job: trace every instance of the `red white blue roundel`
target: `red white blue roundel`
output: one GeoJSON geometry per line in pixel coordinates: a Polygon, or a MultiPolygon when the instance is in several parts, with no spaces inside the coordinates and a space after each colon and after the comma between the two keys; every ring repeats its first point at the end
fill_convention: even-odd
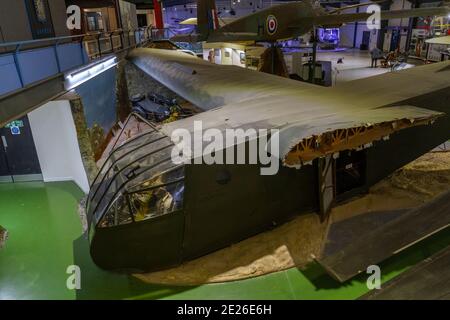
{"type": "Polygon", "coordinates": [[[274,35],[276,32],[278,27],[278,23],[276,17],[272,15],[270,15],[267,17],[266,24],[266,29],[268,34],[270,35],[274,35]]]}

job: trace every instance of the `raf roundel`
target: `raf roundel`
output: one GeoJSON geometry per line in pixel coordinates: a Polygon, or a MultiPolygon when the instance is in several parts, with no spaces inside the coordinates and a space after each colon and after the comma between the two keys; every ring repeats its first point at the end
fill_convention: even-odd
{"type": "Polygon", "coordinates": [[[267,18],[266,24],[266,28],[269,35],[274,35],[276,32],[278,27],[278,23],[276,17],[272,15],[269,15],[267,18]]]}

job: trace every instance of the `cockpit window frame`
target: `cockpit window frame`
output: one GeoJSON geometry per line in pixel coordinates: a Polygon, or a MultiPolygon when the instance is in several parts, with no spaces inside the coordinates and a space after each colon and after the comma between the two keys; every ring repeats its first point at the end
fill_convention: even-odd
{"type": "MultiPolygon", "coordinates": [[[[92,212],[91,220],[96,228],[97,227],[114,202],[121,192],[122,196],[126,197],[130,194],[127,191],[123,192],[123,190],[128,183],[154,168],[172,160],[171,156],[162,159],[141,171],[137,174],[120,184],[107,204],[103,208],[101,213],[97,212],[103,199],[106,195],[112,184],[122,172],[131,166],[157,153],[174,146],[174,144],[171,139],[152,124],[137,114],[131,112],[119,136],[120,137],[123,133],[132,116],[148,124],[153,130],[143,133],[132,138],[116,148],[112,148],[110,153],[104,162],[93,183],[92,188],[97,183],[96,188],[92,196],[89,196],[86,205],[87,212],[92,212]],[[126,157],[142,148],[147,147],[152,144],[163,140],[168,138],[168,144],[155,150],[151,151],[129,163],[128,163],[111,177],[109,182],[105,182],[109,172],[118,161],[122,160],[126,157]],[[158,137],[150,141],[131,149],[113,161],[110,161],[115,152],[125,147],[145,135],[151,134],[156,132],[160,133],[162,137],[158,137]],[[93,201],[98,195],[100,188],[103,183],[108,183],[96,204],[94,209],[90,210],[93,201]],[[98,181],[108,162],[111,162],[107,171],[103,173],[103,177],[99,184],[98,181]]],[[[180,165],[175,165],[171,168],[169,168],[156,174],[152,179],[179,169],[186,165],[182,164],[180,165]]],[[[168,184],[171,185],[175,183],[179,183],[185,179],[183,174],[183,178],[168,184]]],[[[115,147],[119,139],[118,138],[113,147],[115,147]]],[[[134,188],[140,184],[138,183],[133,186],[134,188]]],[[[130,201],[127,197],[125,201],[130,201]]]]}
{"type": "MultiPolygon", "coordinates": [[[[131,179],[124,182],[118,187],[111,199],[105,207],[105,208],[102,213],[98,218],[96,214],[92,215],[95,222],[95,226],[97,227],[99,223],[100,223],[104,216],[108,211],[113,203],[115,201],[119,194],[126,185],[127,183],[143,174],[147,171],[152,169],[164,163],[172,160],[170,156],[170,158],[166,158],[140,172],[131,179]]],[[[168,172],[169,171],[163,171],[153,177],[154,178],[158,177],[168,172]]],[[[128,193],[124,192],[123,195],[128,194],[128,193]]],[[[171,169],[171,170],[176,169],[175,168],[171,169]]],[[[95,212],[96,210],[92,211],[95,212]]]]}
{"type": "MultiPolygon", "coordinates": [[[[151,191],[156,189],[174,185],[178,184],[185,181],[185,177],[183,174],[183,177],[167,183],[163,183],[149,187],[129,192],[125,192],[121,195],[127,203],[129,214],[131,218],[131,222],[128,223],[105,227],[99,227],[102,228],[110,228],[123,225],[130,224],[139,223],[157,218],[163,215],[172,214],[170,213],[178,212],[184,208],[179,209],[151,218],[139,221],[137,221],[135,216],[133,207],[131,205],[130,195],[151,191]]],[[[119,189],[111,200],[107,207],[104,211],[103,215],[101,216],[96,224],[98,227],[109,212],[111,208],[117,200],[120,195],[118,194],[122,188],[119,189]]],[[[153,177],[155,178],[179,169],[184,167],[184,165],[180,165],[175,168],[168,171],[163,172],[157,176],[153,177]]],[[[183,202],[183,208],[184,206],[184,200],[183,202]]]]}
{"type": "MultiPolygon", "coordinates": [[[[104,197],[111,186],[113,182],[117,177],[120,174],[126,169],[130,167],[132,165],[144,159],[149,156],[153,155],[156,153],[171,147],[171,145],[168,145],[163,148],[161,148],[145,155],[128,164],[128,165],[116,172],[108,184],[99,201],[93,211],[93,213],[97,211],[101,202],[101,199],[104,197]]],[[[155,167],[164,163],[173,160],[171,159],[173,158],[169,157],[162,160],[161,160],[137,174],[132,177],[132,178],[126,181],[119,186],[114,194],[114,195],[110,201],[111,202],[117,195],[118,191],[120,191],[129,181],[138,177],[145,172],[154,168],[155,167]]],[[[108,205],[104,207],[106,208],[109,206],[109,202],[108,205]]]]}
{"type": "MultiPolygon", "coordinates": [[[[100,188],[99,188],[110,171],[113,166],[119,161],[123,159],[131,153],[137,151],[137,150],[149,145],[160,141],[168,137],[164,136],[161,136],[161,137],[155,139],[141,145],[135,148],[130,150],[119,157],[112,162],[109,169],[104,173],[104,177],[103,178],[98,185],[94,193],[90,198],[89,196],[89,202],[90,202],[94,199],[97,194],[97,193],[100,188]]],[[[113,155],[116,150],[115,150],[110,153],[110,154],[104,164],[99,174],[102,172],[104,167],[108,161],[113,155]]],[[[149,155],[150,154],[146,154],[145,156],[139,158],[135,161],[131,163],[130,164],[134,163],[139,160],[149,155]]],[[[112,177],[114,178],[117,174],[112,177]]],[[[119,174],[122,170],[118,172],[119,174]]],[[[125,169],[126,167],[122,168],[125,169]]]]}
{"type": "MultiPolygon", "coordinates": [[[[117,144],[119,139],[117,139],[112,147],[110,152],[107,158],[106,158],[96,176],[90,186],[91,190],[92,190],[99,178],[103,170],[108,162],[114,154],[117,151],[122,149],[131,143],[141,138],[146,135],[156,132],[160,132],[157,128],[143,117],[136,113],[132,112],[128,117],[118,137],[122,136],[122,135],[130,120],[133,116],[137,118],[145,123],[154,130],[142,133],[130,139],[121,145],[115,148],[117,144]]],[[[130,150],[114,161],[111,165],[115,164],[118,161],[130,153],[136,151],[136,150],[145,146],[148,144],[153,143],[153,141],[149,141],[151,142],[146,143],[135,148],[130,150]]],[[[88,204],[96,195],[98,191],[98,186],[93,195],[88,198],[88,204]]],[[[109,168],[108,170],[105,174],[109,173],[109,168]]]]}
{"type": "MultiPolygon", "coordinates": [[[[150,132],[159,131],[157,127],[146,119],[137,113],[133,112],[131,112],[122,128],[121,133],[117,136],[119,137],[122,135],[130,120],[132,116],[133,117],[137,118],[146,124],[154,130],[150,132]]],[[[136,138],[137,138],[147,133],[143,133],[143,134],[138,135],[127,141],[116,149],[116,145],[117,145],[119,139],[117,139],[111,149],[112,151],[118,149],[127,144],[136,138]]]]}

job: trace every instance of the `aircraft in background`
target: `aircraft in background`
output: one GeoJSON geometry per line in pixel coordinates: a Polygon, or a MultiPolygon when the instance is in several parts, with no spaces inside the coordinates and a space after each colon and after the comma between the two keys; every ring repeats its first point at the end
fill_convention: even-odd
{"type": "MultiPolygon", "coordinates": [[[[197,24],[197,33],[175,36],[170,40],[178,42],[241,42],[245,41],[266,42],[275,42],[281,40],[294,38],[307,33],[317,27],[322,27],[326,28],[339,27],[345,23],[368,20],[373,13],[362,12],[358,13],[341,13],[348,9],[375,4],[381,2],[370,2],[348,6],[328,11],[317,2],[306,0],[299,2],[292,2],[273,6],[239,18],[221,22],[217,14],[215,0],[198,0],[197,7],[197,19],[188,19],[182,24],[197,24]]],[[[450,13],[450,7],[445,6],[441,7],[410,9],[387,11],[380,11],[380,20],[414,17],[437,16],[443,16],[450,13]]]]}

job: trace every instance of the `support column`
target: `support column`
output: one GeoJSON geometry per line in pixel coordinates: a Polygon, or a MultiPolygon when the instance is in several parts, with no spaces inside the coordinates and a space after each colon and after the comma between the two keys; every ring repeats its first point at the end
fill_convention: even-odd
{"type": "MultiPolygon", "coordinates": [[[[358,32],[358,21],[355,21],[354,29],[353,44],[353,48],[357,48],[356,47],[358,32]]],[[[356,13],[359,13],[360,12],[359,7],[356,8],[356,13]]],[[[360,2],[361,1],[357,2],[360,3],[360,2]]]]}
{"type": "Polygon", "coordinates": [[[155,23],[155,27],[158,29],[162,29],[164,28],[162,12],[161,3],[159,0],[153,0],[154,9],[155,23]]]}
{"type": "Polygon", "coordinates": [[[312,59],[310,60],[309,69],[309,78],[308,80],[309,82],[314,84],[315,82],[315,70],[317,58],[317,52],[318,38],[318,34],[317,29],[314,25],[313,30],[313,34],[312,59]]]}
{"type": "MultiPolygon", "coordinates": [[[[408,19],[410,20],[409,21],[407,35],[405,51],[408,52],[409,52],[411,44],[412,33],[413,25],[414,27],[417,23],[417,17],[412,17],[408,19]]],[[[412,9],[419,8],[420,8],[420,4],[416,2],[412,4],[412,9]]]]}

